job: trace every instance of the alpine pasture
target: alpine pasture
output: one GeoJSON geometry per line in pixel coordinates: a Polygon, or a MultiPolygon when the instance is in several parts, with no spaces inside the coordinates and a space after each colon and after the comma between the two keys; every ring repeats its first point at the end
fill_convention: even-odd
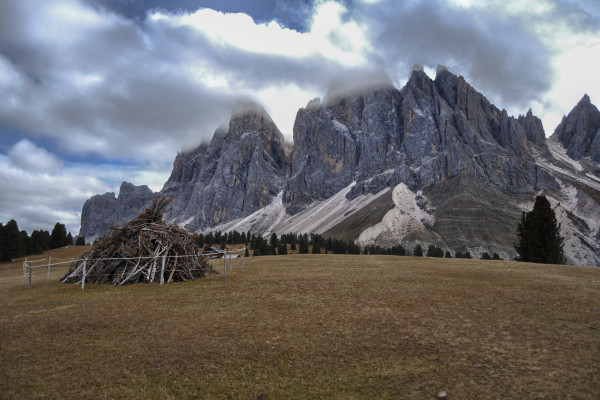
{"type": "MultiPolygon", "coordinates": [[[[495,261],[379,256],[291,255],[246,258],[244,273],[236,262],[225,278],[221,274],[182,283],[117,286],[88,284],[83,291],[78,285],[58,283],[69,266],[52,270],[49,281],[43,268],[35,272],[31,290],[23,285],[22,260],[0,266],[0,397],[4,399],[36,398],[43,399],[319,399],[434,399],[440,390],[446,391],[449,399],[552,399],[561,398],[596,399],[600,397],[600,269],[495,261]]],[[[85,248],[58,249],[77,257],[85,248]]],[[[216,260],[215,267],[222,272],[222,265],[216,260]]]]}

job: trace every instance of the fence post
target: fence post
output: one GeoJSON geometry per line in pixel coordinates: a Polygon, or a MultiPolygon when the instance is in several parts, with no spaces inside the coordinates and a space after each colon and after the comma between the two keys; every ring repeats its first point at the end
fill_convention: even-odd
{"type": "Polygon", "coordinates": [[[231,273],[232,270],[232,258],[231,253],[228,249],[227,252],[227,253],[229,257],[229,269],[231,273]]]}
{"type": "Polygon", "coordinates": [[[29,266],[29,272],[30,270],[29,277],[29,289],[31,289],[32,283],[32,266],[29,266]]]}
{"type": "Polygon", "coordinates": [[[244,272],[244,266],[245,256],[246,248],[244,247],[242,254],[242,272],[244,272]]]}
{"type": "Polygon", "coordinates": [[[227,275],[227,266],[226,261],[227,263],[226,256],[226,252],[224,249],[223,253],[224,265],[224,275],[225,279],[227,275]]]}
{"type": "Polygon", "coordinates": [[[27,264],[27,258],[25,258],[25,261],[23,263],[23,277],[24,281],[23,283],[24,287],[26,286],[27,276],[27,270],[26,272],[27,264]]]}
{"type": "Polygon", "coordinates": [[[163,255],[162,265],[161,269],[160,280],[160,285],[162,288],[162,286],[164,282],[164,272],[166,260],[166,255],[167,254],[163,255]]]}
{"type": "Polygon", "coordinates": [[[51,256],[49,256],[48,265],[47,279],[49,282],[50,278],[50,274],[51,260],[51,256]]]}
{"type": "Polygon", "coordinates": [[[83,264],[83,270],[81,284],[81,289],[84,290],[86,275],[86,267],[87,259],[84,259],[83,264]]]}

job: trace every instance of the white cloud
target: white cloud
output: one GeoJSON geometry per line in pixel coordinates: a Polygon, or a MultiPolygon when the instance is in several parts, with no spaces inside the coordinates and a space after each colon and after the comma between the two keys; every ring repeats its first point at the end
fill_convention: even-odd
{"type": "Polygon", "coordinates": [[[60,170],[64,163],[55,156],[44,149],[38,147],[28,139],[22,139],[9,150],[8,155],[10,161],[12,165],[28,172],[42,174],[52,174],[60,170]]]}

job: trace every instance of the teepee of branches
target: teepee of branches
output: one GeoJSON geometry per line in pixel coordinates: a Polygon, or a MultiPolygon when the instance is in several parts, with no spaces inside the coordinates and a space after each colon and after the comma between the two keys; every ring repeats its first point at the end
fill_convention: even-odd
{"type": "Polygon", "coordinates": [[[175,225],[166,223],[162,220],[165,207],[170,203],[169,199],[164,197],[155,199],[151,206],[134,219],[122,227],[112,227],[104,237],[74,263],[70,270],[61,280],[65,283],[80,283],[83,278],[88,283],[121,285],[143,282],[171,282],[192,280],[215,272],[208,260],[203,256],[192,235],[185,230],[175,225]]]}

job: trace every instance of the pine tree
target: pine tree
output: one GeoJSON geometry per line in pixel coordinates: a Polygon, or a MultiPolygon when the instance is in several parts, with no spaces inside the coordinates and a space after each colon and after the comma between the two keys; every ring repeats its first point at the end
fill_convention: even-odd
{"type": "Polygon", "coordinates": [[[420,244],[419,244],[415,247],[414,252],[414,256],[417,257],[422,257],[423,255],[423,250],[420,244]]]}
{"type": "Polygon", "coordinates": [[[19,257],[19,246],[21,234],[19,230],[17,222],[12,218],[4,227],[4,249],[3,260],[6,261],[19,257]]]}
{"type": "Polygon", "coordinates": [[[22,230],[19,235],[19,257],[23,257],[29,255],[33,253],[33,247],[29,236],[25,230],[22,230]]]}
{"type": "Polygon", "coordinates": [[[270,244],[273,249],[279,248],[277,247],[279,246],[277,234],[274,232],[273,232],[270,238],[270,244]]]}
{"type": "Polygon", "coordinates": [[[349,254],[356,254],[354,255],[360,254],[360,247],[353,242],[355,241],[349,240],[347,246],[348,255],[349,254]]]}
{"type": "Polygon", "coordinates": [[[4,261],[5,242],[4,227],[4,226],[1,222],[0,225],[0,262],[4,261]]]}
{"type": "Polygon", "coordinates": [[[50,248],[53,249],[60,248],[65,246],[67,241],[67,233],[65,225],[57,222],[50,236],[50,248]]]}
{"type": "Polygon", "coordinates": [[[444,253],[442,249],[438,247],[433,245],[429,245],[428,248],[427,253],[427,257],[433,257],[442,258],[444,257],[444,253]]]}
{"type": "Polygon", "coordinates": [[[308,254],[309,250],[308,240],[307,240],[303,237],[301,237],[299,241],[299,253],[302,254],[308,254]]]}
{"type": "Polygon", "coordinates": [[[319,243],[317,241],[314,245],[313,243],[312,252],[312,254],[320,254],[321,252],[321,248],[319,243]]]}
{"type": "Polygon", "coordinates": [[[563,239],[560,234],[560,224],[557,222],[555,214],[549,202],[545,196],[537,196],[532,211],[522,213],[520,221],[517,228],[517,236],[518,242],[514,246],[519,255],[515,260],[519,261],[552,264],[563,264],[566,262],[563,249],[563,239]]]}

